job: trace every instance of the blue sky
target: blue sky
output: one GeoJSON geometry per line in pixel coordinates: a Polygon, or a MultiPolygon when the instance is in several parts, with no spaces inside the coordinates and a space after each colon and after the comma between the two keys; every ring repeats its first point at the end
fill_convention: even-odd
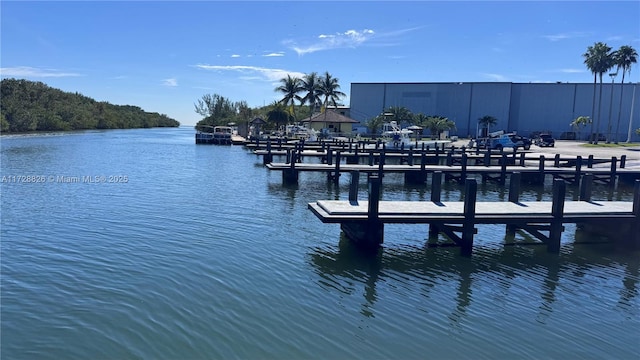
{"type": "MultiPolygon", "coordinates": [[[[281,98],[274,89],[286,74],[298,76],[314,71],[321,73],[328,71],[339,80],[343,92],[349,95],[351,82],[593,82],[593,77],[584,65],[582,55],[590,45],[602,40],[614,49],[626,44],[640,50],[640,1],[525,2],[521,1],[418,1],[406,2],[356,1],[352,2],[268,1],[210,1],[188,2],[151,1],[67,2],[32,2],[4,1],[0,2],[1,32],[0,75],[4,78],[24,78],[115,104],[140,106],[147,111],[164,113],[186,125],[193,125],[202,117],[194,112],[194,103],[205,94],[219,94],[233,101],[245,101],[252,107],[266,105],[281,98]]],[[[640,70],[634,67],[630,81],[638,81],[640,70]]]]}

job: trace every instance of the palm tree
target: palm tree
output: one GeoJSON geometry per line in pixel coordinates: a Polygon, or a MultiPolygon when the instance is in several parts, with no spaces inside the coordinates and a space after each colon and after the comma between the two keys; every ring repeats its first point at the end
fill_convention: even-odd
{"type": "Polygon", "coordinates": [[[383,115],[379,115],[370,119],[366,122],[366,125],[370,133],[371,134],[375,134],[377,133],[379,128],[381,128],[385,120],[384,116],[383,115]]]}
{"type": "Polygon", "coordinates": [[[325,72],[324,76],[320,80],[320,95],[324,98],[323,105],[326,111],[327,106],[330,104],[337,106],[337,101],[342,97],[346,96],[346,94],[340,91],[340,86],[338,82],[339,80],[333,77],[329,72],[325,72]]]}
{"type": "Polygon", "coordinates": [[[292,117],[290,113],[287,110],[285,106],[282,102],[275,101],[270,105],[271,109],[266,113],[267,120],[276,126],[274,127],[279,129],[280,125],[287,124],[292,117]]]}
{"type": "Polygon", "coordinates": [[[451,130],[457,128],[454,122],[445,117],[439,116],[430,116],[429,118],[428,116],[425,125],[430,131],[433,137],[434,135],[436,139],[440,137],[440,133],[447,130],[451,130]]]}
{"type": "Polygon", "coordinates": [[[483,127],[481,128],[485,128],[487,129],[487,133],[488,135],[489,131],[490,126],[494,125],[497,123],[497,119],[495,117],[488,115],[486,115],[478,119],[479,124],[483,127]]]}
{"type": "Polygon", "coordinates": [[[413,121],[414,117],[410,110],[405,107],[392,106],[385,110],[385,114],[390,113],[388,114],[393,114],[391,118],[391,120],[395,120],[399,123],[404,120],[413,121]]]}
{"type": "Polygon", "coordinates": [[[636,63],[638,54],[631,46],[623,45],[616,51],[616,55],[614,60],[617,67],[618,72],[622,69],[621,91],[618,112],[617,124],[616,128],[615,143],[618,144],[618,135],[620,123],[620,119],[621,113],[625,74],[628,72],[630,74],[632,64],[636,63]]]}
{"type": "Polygon", "coordinates": [[[314,72],[305,75],[302,79],[301,82],[302,91],[305,91],[305,96],[301,99],[302,104],[309,103],[311,111],[310,117],[315,112],[316,104],[320,103],[321,99],[321,95],[319,78],[316,72],[314,72]]]}
{"type": "Polygon", "coordinates": [[[600,80],[600,88],[598,104],[598,115],[596,118],[596,134],[594,138],[593,123],[592,124],[591,139],[596,145],[598,142],[598,138],[601,109],[603,74],[609,71],[614,66],[613,55],[611,52],[611,48],[604,43],[600,42],[596,42],[593,46],[589,46],[586,53],[582,54],[585,59],[584,63],[594,75],[594,103],[592,106],[592,113],[595,113],[595,89],[596,75],[598,75],[600,80]]]}
{"type": "Polygon", "coordinates": [[[421,113],[419,113],[413,115],[413,122],[414,124],[422,127],[426,127],[425,125],[428,118],[425,114],[421,113]]]}
{"type": "Polygon", "coordinates": [[[281,93],[285,95],[280,102],[285,105],[290,105],[291,111],[295,122],[296,117],[295,112],[295,101],[301,101],[302,98],[297,94],[303,91],[300,78],[295,77],[291,77],[291,75],[287,75],[287,77],[280,80],[281,84],[274,90],[281,93]]]}
{"type": "Polygon", "coordinates": [[[580,137],[580,128],[582,127],[586,127],[587,124],[591,124],[592,122],[591,118],[588,116],[579,116],[570,123],[570,126],[576,130],[577,130],[578,134],[578,140],[580,137]]]}

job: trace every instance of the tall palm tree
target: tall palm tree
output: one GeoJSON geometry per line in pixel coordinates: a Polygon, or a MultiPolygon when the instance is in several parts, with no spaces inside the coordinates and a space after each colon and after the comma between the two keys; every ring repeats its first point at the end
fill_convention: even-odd
{"type": "Polygon", "coordinates": [[[327,106],[330,104],[337,106],[337,101],[342,97],[346,96],[346,94],[340,91],[340,86],[338,82],[338,78],[334,78],[329,72],[325,72],[324,76],[320,78],[320,93],[321,97],[324,97],[323,105],[326,111],[327,106]]]}
{"type": "Polygon", "coordinates": [[[290,105],[292,116],[293,114],[294,122],[296,118],[295,111],[295,101],[301,101],[302,98],[297,94],[303,91],[300,78],[294,77],[290,76],[292,75],[287,75],[287,77],[280,80],[281,85],[276,88],[275,91],[282,93],[284,96],[280,102],[285,105],[290,105]]]}
{"type": "Polygon", "coordinates": [[[312,72],[305,75],[301,80],[301,86],[305,94],[301,101],[303,105],[308,102],[310,107],[311,112],[310,116],[312,116],[315,111],[316,105],[321,102],[320,78],[316,72],[312,72]]]}
{"type": "Polygon", "coordinates": [[[592,113],[596,119],[596,127],[595,137],[593,134],[593,122],[592,125],[592,136],[591,140],[596,144],[598,143],[598,137],[600,120],[602,93],[603,74],[609,71],[614,65],[612,49],[607,44],[600,42],[596,42],[593,46],[589,46],[586,53],[582,54],[585,59],[584,63],[594,75],[594,103],[592,106],[592,113]],[[600,83],[600,87],[598,105],[598,116],[595,117],[595,87],[596,75],[599,76],[600,83]]]}
{"type": "Polygon", "coordinates": [[[638,54],[635,49],[630,46],[625,45],[618,48],[620,49],[616,51],[616,55],[614,61],[617,68],[618,73],[622,69],[621,91],[619,103],[615,140],[616,145],[618,142],[618,137],[623,96],[624,86],[625,74],[630,72],[632,64],[637,63],[638,54]]]}

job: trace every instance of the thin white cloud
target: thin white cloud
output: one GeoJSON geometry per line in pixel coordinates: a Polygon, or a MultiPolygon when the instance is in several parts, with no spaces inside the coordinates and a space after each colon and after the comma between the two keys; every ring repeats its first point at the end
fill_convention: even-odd
{"type": "Polygon", "coordinates": [[[348,30],[342,33],[330,34],[322,34],[318,36],[316,40],[312,43],[304,45],[299,45],[291,40],[285,41],[285,44],[295,51],[298,55],[302,55],[319,51],[321,51],[342,48],[355,48],[370,40],[375,34],[374,30],[365,29],[361,31],[353,30],[348,30]]]}
{"type": "Polygon", "coordinates": [[[488,78],[493,81],[500,82],[507,82],[509,81],[508,78],[503,75],[490,73],[484,73],[483,76],[488,78]]]}
{"type": "Polygon", "coordinates": [[[72,77],[82,76],[84,75],[77,73],[66,72],[56,69],[38,68],[23,66],[18,67],[14,67],[0,68],[0,75],[5,76],[10,76],[30,78],[35,77],[72,77]]]}
{"type": "Polygon", "coordinates": [[[162,83],[165,86],[171,87],[175,87],[178,86],[177,79],[173,78],[167,78],[169,79],[164,79],[162,83]]]}
{"type": "Polygon", "coordinates": [[[586,71],[583,69],[574,69],[568,68],[566,69],[560,69],[560,72],[565,73],[582,73],[586,71]]]}
{"type": "Polygon", "coordinates": [[[280,57],[284,56],[284,52],[272,52],[272,53],[261,55],[264,57],[280,57]]]}
{"type": "Polygon", "coordinates": [[[544,35],[543,37],[550,41],[554,42],[564,40],[575,38],[578,38],[587,36],[588,34],[584,32],[569,32],[567,33],[561,33],[549,35],[544,35]]]}
{"type": "Polygon", "coordinates": [[[237,54],[232,54],[231,57],[233,58],[237,58],[241,57],[241,55],[237,54]]]}
{"type": "Polygon", "coordinates": [[[245,77],[256,74],[261,75],[262,79],[270,81],[277,81],[290,75],[294,77],[302,78],[305,74],[300,72],[290,71],[279,69],[275,69],[251,66],[245,66],[239,65],[235,66],[219,65],[208,65],[200,64],[195,66],[203,70],[224,71],[232,71],[242,73],[245,77]]]}

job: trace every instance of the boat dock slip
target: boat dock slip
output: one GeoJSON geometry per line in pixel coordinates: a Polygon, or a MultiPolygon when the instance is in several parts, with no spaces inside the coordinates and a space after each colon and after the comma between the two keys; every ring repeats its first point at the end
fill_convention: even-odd
{"type": "Polygon", "coordinates": [[[624,181],[632,182],[640,177],[640,169],[633,169],[625,168],[625,159],[612,158],[608,167],[586,168],[581,165],[585,162],[579,155],[575,160],[575,165],[571,167],[560,167],[556,160],[553,167],[545,166],[546,160],[545,156],[540,156],[537,166],[526,165],[524,160],[521,165],[511,165],[503,158],[500,166],[467,165],[466,154],[462,154],[462,160],[460,165],[435,165],[429,164],[424,153],[419,165],[407,164],[386,164],[384,152],[378,159],[379,163],[375,164],[374,157],[370,157],[369,164],[341,164],[341,154],[337,152],[335,160],[329,158],[327,163],[298,163],[297,152],[291,152],[286,163],[269,163],[265,166],[271,170],[278,170],[283,171],[283,182],[294,183],[298,181],[298,173],[302,171],[327,173],[327,178],[337,182],[341,173],[355,171],[371,174],[377,174],[380,178],[386,173],[403,173],[405,177],[405,182],[417,184],[426,182],[427,175],[436,171],[444,173],[446,179],[454,179],[463,184],[468,175],[480,174],[484,180],[494,180],[500,183],[504,183],[507,176],[515,172],[521,173],[527,182],[534,183],[543,183],[546,175],[577,183],[582,175],[588,173],[594,175],[594,180],[614,185],[617,178],[624,181]]]}
{"type": "MultiPolygon", "coordinates": [[[[477,185],[475,179],[466,179],[464,201],[440,202],[440,173],[437,173],[438,178],[433,184],[431,201],[380,201],[380,179],[375,176],[369,179],[369,198],[365,201],[358,201],[356,192],[351,191],[349,200],[320,200],[308,204],[308,208],[324,223],[340,223],[343,231],[347,237],[366,248],[377,248],[383,241],[385,224],[430,224],[429,235],[433,236],[442,233],[459,245],[463,255],[471,255],[474,234],[478,233],[475,224],[505,224],[508,232],[513,233],[518,229],[525,231],[547,244],[549,252],[559,252],[561,234],[565,223],[587,224],[598,227],[604,232],[613,230],[617,238],[621,239],[632,248],[640,248],[640,179],[635,182],[633,201],[591,201],[589,191],[593,178],[589,176],[582,177],[580,201],[565,201],[565,181],[560,179],[554,180],[552,201],[518,201],[520,174],[516,172],[511,180],[508,202],[476,202],[477,185]]],[[[355,173],[352,179],[352,188],[359,177],[355,173]]]]}

